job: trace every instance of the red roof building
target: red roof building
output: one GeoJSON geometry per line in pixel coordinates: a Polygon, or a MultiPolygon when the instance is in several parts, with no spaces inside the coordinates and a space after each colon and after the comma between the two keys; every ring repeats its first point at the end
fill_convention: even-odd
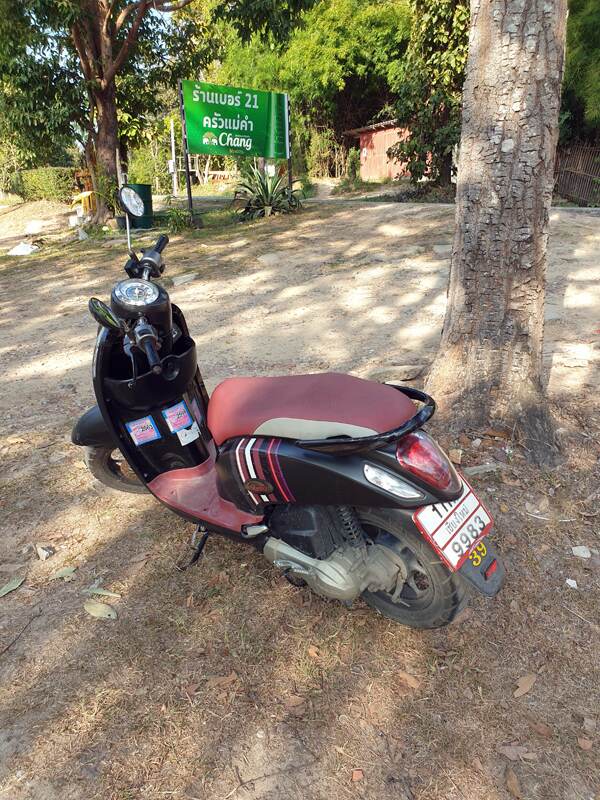
{"type": "Polygon", "coordinates": [[[388,149],[400,140],[408,137],[408,130],[398,125],[397,120],[389,120],[345,132],[347,136],[358,139],[360,152],[360,177],[364,180],[383,180],[387,178],[393,179],[406,175],[406,170],[402,164],[389,159],[387,153],[388,149]]]}

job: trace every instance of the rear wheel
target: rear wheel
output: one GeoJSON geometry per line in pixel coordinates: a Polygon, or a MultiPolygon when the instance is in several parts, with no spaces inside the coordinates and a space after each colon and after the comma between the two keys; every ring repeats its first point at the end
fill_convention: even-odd
{"type": "Polygon", "coordinates": [[[146,486],[139,479],[117,448],[107,447],[95,447],[89,446],[84,448],[84,457],[86,465],[94,477],[105,485],[118,491],[133,493],[147,493],[146,486]]]}
{"type": "Polygon", "coordinates": [[[405,574],[392,591],[363,592],[362,596],[366,603],[384,616],[406,625],[418,628],[434,628],[443,626],[452,621],[467,603],[468,595],[463,581],[443,564],[436,553],[416,531],[405,529],[392,514],[383,510],[357,511],[362,527],[374,543],[390,548],[396,556],[400,556],[404,565],[405,574]]]}

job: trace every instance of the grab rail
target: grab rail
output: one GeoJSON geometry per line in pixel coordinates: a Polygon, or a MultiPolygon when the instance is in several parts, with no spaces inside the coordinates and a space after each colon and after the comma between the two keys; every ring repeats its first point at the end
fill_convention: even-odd
{"type": "Polygon", "coordinates": [[[397,389],[411,399],[425,404],[414,416],[397,428],[386,432],[363,437],[355,437],[339,436],[326,439],[304,440],[296,440],[295,445],[305,449],[339,454],[376,449],[386,444],[396,442],[404,436],[423,426],[435,413],[436,405],[432,397],[423,392],[413,388],[388,384],[392,388],[397,389]]]}

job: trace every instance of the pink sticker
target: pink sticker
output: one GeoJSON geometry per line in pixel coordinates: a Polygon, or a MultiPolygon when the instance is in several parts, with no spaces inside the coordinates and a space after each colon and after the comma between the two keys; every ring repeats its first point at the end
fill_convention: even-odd
{"type": "Polygon", "coordinates": [[[151,416],[147,416],[133,421],[127,422],[126,427],[135,445],[138,446],[160,439],[161,435],[156,426],[155,422],[151,416]]]}
{"type": "Polygon", "coordinates": [[[184,401],[161,411],[171,433],[175,433],[185,428],[189,427],[193,424],[193,420],[187,407],[184,401]]]}

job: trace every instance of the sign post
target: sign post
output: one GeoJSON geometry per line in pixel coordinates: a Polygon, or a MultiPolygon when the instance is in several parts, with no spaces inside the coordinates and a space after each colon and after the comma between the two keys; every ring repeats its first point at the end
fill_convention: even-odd
{"type": "Polygon", "coordinates": [[[211,84],[190,80],[180,82],[180,98],[185,134],[185,145],[193,154],[252,156],[290,160],[289,135],[289,110],[287,94],[211,84]]]}
{"type": "Polygon", "coordinates": [[[183,91],[182,86],[183,82],[181,82],[179,94],[181,118],[182,124],[182,133],[183,155],[187,193],[188,207],[191,222],[193,222],[193,203],[191,187],[191,180],[189,172],[189,158],[188,141],[183,91]]]}

